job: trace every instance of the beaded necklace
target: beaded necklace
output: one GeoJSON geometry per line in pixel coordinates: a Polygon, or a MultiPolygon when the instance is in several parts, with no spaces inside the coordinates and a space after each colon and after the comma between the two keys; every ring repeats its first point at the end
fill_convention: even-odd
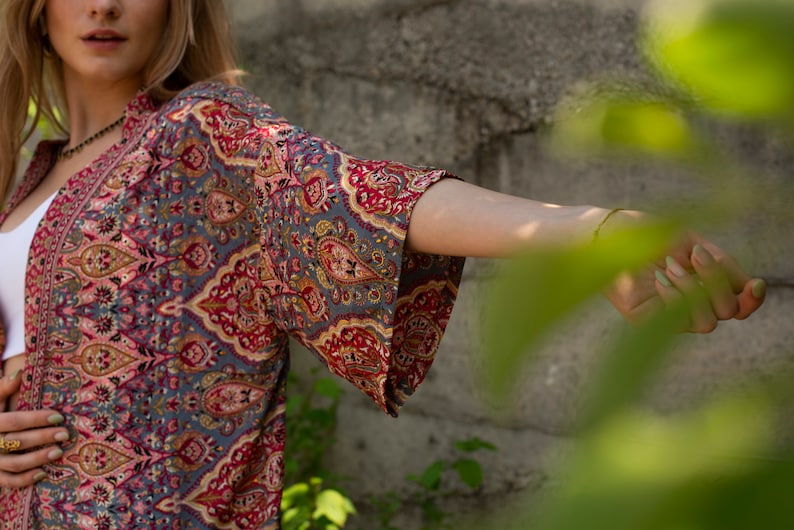
{"type": "Polygon", "coordinates": [[[70,158],[84,149],[88,145],[112,131],[122,124],[127,114],[122,114],[118,119],[109,125],[95,133],[74,147],[67,149],[61,148],[58,152],[56,159],[59,162],[70,158]]]}

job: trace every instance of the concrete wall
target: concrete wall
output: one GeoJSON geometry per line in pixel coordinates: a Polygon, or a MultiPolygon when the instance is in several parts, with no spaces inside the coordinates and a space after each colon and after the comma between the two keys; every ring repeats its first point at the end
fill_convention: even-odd
{"type": "MultiPolygon", "coordinates": [[[[352,153],[448,168],[477,184],[519,195],[568,204],[583,203],[644,208],[660,196],[687,193],[690,181],[667,168],[645,164],[564,163],[549,156],[542,148],[542,132],[548,129],[555,104],[574,82],[612,71],[637,73],[642,67],[634,46],[638,7],[630,2],[585,2],[549,0],[230,0],[249,86],[291,121],[343,145],[352,153]]],[[[395,422],[354,391],[348,391],[340,414],[339,441],[330,461],[336,472],[355,477],[348,485],[362,511],[371,512],[364,499],[370,494],[407,490],[405,476],[448,454],[453,441],[477,435],[498,445],[499,452],[481,455],[487,467],[486,483],[477,494],[451,498],[446,506],[461,513],[477,506],[502,507],[508,501],[536,492],[555,481],[549,462],[572,440],[571,423],[591,361],[619,318],[604,301],[597,301],[547,346],[543,362],[526,378],[514,407],[500,423],[494,420],[473,378],[479,344],[476,329],[482,313],[483,295],[498,265],[470,259],[448,334],[429,377],[395,422]]],[[[678,409],[721,387],[740,384],[740,375],[773,373],[794,360],[792,326],[794,237],[789,227],[759,213],[714,233],[713,238],[737,255],[747,268],[770,281],[767,306],[747,323],[726,323],[710,336],[687,338],[648,400],[662,411],[678,409]]],[[[781,171],[789,161],[778,146],[758,139],[752,131],[728,131],[723,135],[734,151],[751,155],[771,171],[781,171]]],[[[397,522],[400,529],[419,528],[416,509],[407,509],[397,522]]],[[[313,364],[309,356],[297,354],[296,365],[313,364]]],[[[373,524],[359,519],[359,528],[374,528],[373,524]]]]}

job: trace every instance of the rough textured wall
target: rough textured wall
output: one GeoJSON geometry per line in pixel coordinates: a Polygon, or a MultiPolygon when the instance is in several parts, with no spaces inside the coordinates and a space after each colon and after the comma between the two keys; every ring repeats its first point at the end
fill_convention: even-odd
{"type": "MultiPolygon", "coordinates": [[[[612,71],[637,72],[642,66],[634,47],[637,11],[627,2],[598,3],[552,0],[231,0],[248,86],[290,120],[361,155],[445,167],[480,185],[520,195],[567,204],[582,203],[643,208],[659,197],[688,193],[689,181],[667,168],[638,164],[563,164],[543,152],[541,132],[549,127],[554,105],[574,82],[612,71]]],[[[397,420],[390,419],[352,390],[347,392],[339,423],[339,442],[330,462],[339,473],[355,477],[348,489],[357,497],[406,489],[405,473],[416,472],[448,452],[453,441],[477,435],[498,445],[499,452],[481,455],[488,467],[485,486],[474,496],[452,498],[449,507],[501,506],[505,501],[546,486],[553,479],[548,462],[571,439],[571,419],[592,360],[618,318],[605,302],[597,301],[549,344],[543,361],[526,379],[514,410],[497,423],[482,401],[471,373],[476,373],[477,326],[494,264],[470,259],[454,316],[433,370],[397,420]]],[[[767,306],[747,324],[728,323],[708,337],[691,337],[680,346],[675,359],[648,399],[662,411],[681,408],[713,390],[736,384],[742,374],[770,374],[792,361],[792,262],[794,237],[790,229],[760,215],[749,224],[727,227],[712,235],[753,271],[771,281],[767,306]]],[[[729,132],[725,137],[737,152],[755,156],[772,171],[788,163],[777,146],[761,142],[750,132],[729,132]]],[[[415,509],[401,514],[400,528],[418,528],[415,509]]],[[[313,364],[308,355],[297,354],[296,365],[313,364]]]]}

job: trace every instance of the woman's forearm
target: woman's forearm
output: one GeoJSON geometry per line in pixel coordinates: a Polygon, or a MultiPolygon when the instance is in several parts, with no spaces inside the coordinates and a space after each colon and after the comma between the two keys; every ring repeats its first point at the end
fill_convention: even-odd
{"type": "Polygon", "coordinates": [[[433,185],[417,202],[410,222],[407,242],[410,249],[421,252],[448,255],[482,257],[504,257],[520,249],[536,246],[574,243],[591,239],[596,228],[610,210],[592,206],[563,206],[525,199],[503,194],[453,179],[447,179],[433,185]]]}

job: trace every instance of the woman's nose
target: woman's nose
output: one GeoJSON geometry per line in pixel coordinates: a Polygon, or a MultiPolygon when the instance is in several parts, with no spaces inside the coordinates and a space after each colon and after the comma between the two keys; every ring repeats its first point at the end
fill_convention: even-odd
{"type": "Polygon", "coordinates": [[[97,17],[118,18],[122,11],[121,0],[86,0],[86,7],[89,11],[91,15],[97,17]]]}

